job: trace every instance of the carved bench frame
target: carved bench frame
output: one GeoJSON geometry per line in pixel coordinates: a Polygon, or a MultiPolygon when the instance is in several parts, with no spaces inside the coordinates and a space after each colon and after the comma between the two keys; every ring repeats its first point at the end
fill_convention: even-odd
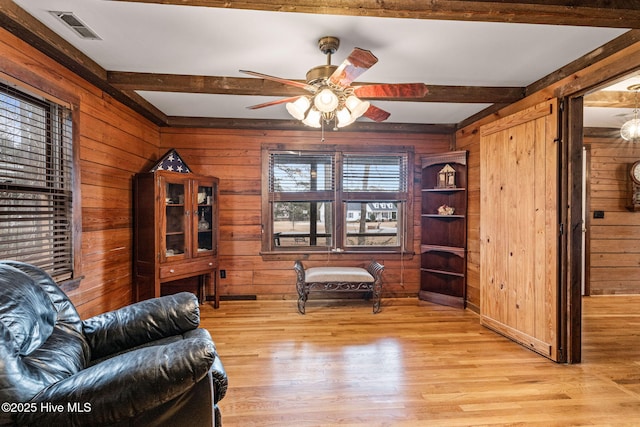
{"type": "Polygon", "coordinates": [[[310,290],[315,289],[326,291],[334,291],[343,292],[362,291],[372,293],[373,298],[373,313],[379,313],[381,306],[382,282],[382,273],[384,269],[383,265],[374,260],[365,268],[357,267],[369,273],[373,280],[360,282],[338,281],[329,281],[307,282],[305,277],[306,273],[301,261],[296,260],[294,266],[297,276],[296,288],[298,293],[298,310],[300,314],[305,314],[305,306],[310,290]]]}

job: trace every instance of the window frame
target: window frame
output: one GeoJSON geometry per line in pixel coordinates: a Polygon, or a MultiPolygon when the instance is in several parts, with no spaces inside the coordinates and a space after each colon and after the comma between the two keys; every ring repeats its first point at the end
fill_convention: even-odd
{"type": "Polygon", "coordinates": [[[364,255],[378,254],[395,255],[413,255],[413,198],[414,146],[377,146],[365,152],[361,146],[327,144],[319,145],[281,144],[262,144],[262,203],[261,210],[262,230],[261,253],[262,257],[277,259],[297,258],[301,255],[307,256],[332,254],[342,256],[354,255],[360,258],[364,255]],[[295,153],[297,152],[308,154],[330,154],[334,156],[335,191],[324,192],[324,196],[313,197],[303,196],[294,201],[325,200],[333,203],[333,218],[332,241],[330,246],[277,246],[273,239],[274,233],[273,202],[291,197],[292,193],[285,193],[281,198],[270,193],[270,182],[271,178],[270,163],[271,155],[275,153],[295,153]],[[379,156],[398,155],[406,157],[406,191],[394,192],[368,192],[364,191],[342,192],[343,156],[345,154],[350,155],[379,156]],[[377,202],[394,202],[403,207],[398,214],[398,246],[368,246],[346,245],[347,202],[377,202]]]}
{"type": "MultiPolygon", "coordinates": [[[[56,275],[54,271],[44,268],[58,283],[64,291],[69,291],[77,288],[82,277],[81,264],[82,255],[81,246],[81,205],[80,182],[78,118],[79,110],[71,102],[65,101],[52,94],[31,86],[4,73],[0,73],[0,83],[7,89],[1,89],[5,93],[15,92],[17,98],[26,99],[28,103],[32,99],[37,104],[46,104],[50,114],[52,109],[59,110],[62,114],[69,114],[70,140],[70,182],[67,190],[70,194],[69,232],[71,236],[69,240],[70,271],[62,275],[56,275]]],[[[1,188],[6,191],[12,191],[12,186],[4,183],[1,188]]],[[[67,94],[68,98],[77,101],[73,95],[64,91],[60,94],[67,94]]],[[[51,159],[47,157],[47,163],[51,163],[51,159]]],[[[47,125],[47,130],[54,129],[47,125]]],[[[20,257],[12,257],[12,259],[20,259],[20,257]]],[[[46,141],[50,141],[49,136],[46,141]]]]}

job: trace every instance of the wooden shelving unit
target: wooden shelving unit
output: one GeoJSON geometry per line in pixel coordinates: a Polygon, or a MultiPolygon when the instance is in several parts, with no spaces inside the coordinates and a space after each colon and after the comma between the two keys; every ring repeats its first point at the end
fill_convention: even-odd
{"type": "Polygon", "coordinates": [[[424,157],[422,161],[421,204],[421,273],[419,299],[445,305],[464,308],[466,297],[466,225],[467,203],[467,151],[459,151],[424,157]],[[455,171],[455,183],[445,187],[439,187],[438,176],[447,164],[455,171]],[[444,214],[439,212],[440,207],[450,207],[454,209],[454,213],[444,214]]]}

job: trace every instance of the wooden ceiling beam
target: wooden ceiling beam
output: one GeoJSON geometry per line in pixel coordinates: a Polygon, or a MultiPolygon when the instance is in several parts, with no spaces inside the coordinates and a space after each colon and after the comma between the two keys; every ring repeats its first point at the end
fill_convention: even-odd
{"type": "Polygon", "coordinates": [[[215,94],[267,96],[284,96],[289,97],[308,93],[302,89],[268,80],[253,78],[210,76],[186,75],[126,72],[111,71],[106,75],[110,84],[122,90],[134,90],[215,94]]]}
{"type": "MultiPolygon", "coordinates": [[[[121,90],[132,90],[194,93],[288,97],[309,94],[305,90],[265,79],[255,78],[244,78],[213,76],[202,76],[109,71],[107,75],[109,84],[121,90]]],[[[511,103],[523,98],[525,94],[525,87],[489,87],[428,85],[429,93],[422,98],[366,98],[374,100],[421,102],[476,103],[511,103]]]]}
{"type": "Polygon", "coordinates": [[[640,96],[636,96],[635,92],[625,91],[598,91],[584,96],[584,106],[587,107],[616,108],[634,108],[638,106],[637,102],[640,102],[640,96]]]}
{"type": "Polygon", "coordinates": [[[390,2],[368,0],[301,0],[277,1],[271,0],[246,0],[242,1],[222,0],[114,0],[141,3],[145,3],[254,10],[358,16],[373,16],[401,18],[468,21],[501,22],[624,28],[640,28],[640,2],[636,0],[582,0],[578,1],[554,0],[434,0],[427,1],[401,0],[390,2]]]}
{"type": "MultiPolygon", "coordinates": [[[[173,127],[187,127],[220,128],[261,130],[284,130],[289,131],[322,132],[318,129],[309,128],[297,120],[251,119],[197,117],[169,116],[167,119],[167,125],[173,127]]],[[[382,122],[384,123],[370,122],[355,122],[348,126],[339,129],[339,132],[371,132],[440,134],[451,134],[455,132],[456,126],[452,124],[425,124],[382,122]]],[[[326,128],[324,132],[333,132],[331,128],[326,128]]]]}

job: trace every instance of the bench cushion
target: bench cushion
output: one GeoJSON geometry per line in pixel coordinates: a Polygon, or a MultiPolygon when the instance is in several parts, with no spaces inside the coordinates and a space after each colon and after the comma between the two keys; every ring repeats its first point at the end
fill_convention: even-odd
{"type": "Polygon", "coordinates": [[[357,267],[313,267],[305,270],[305,282],[310,283],[349,282],[358,283],[363,282],[368,283],[372,283],[376,280],[366,269],[357,267]]]}

